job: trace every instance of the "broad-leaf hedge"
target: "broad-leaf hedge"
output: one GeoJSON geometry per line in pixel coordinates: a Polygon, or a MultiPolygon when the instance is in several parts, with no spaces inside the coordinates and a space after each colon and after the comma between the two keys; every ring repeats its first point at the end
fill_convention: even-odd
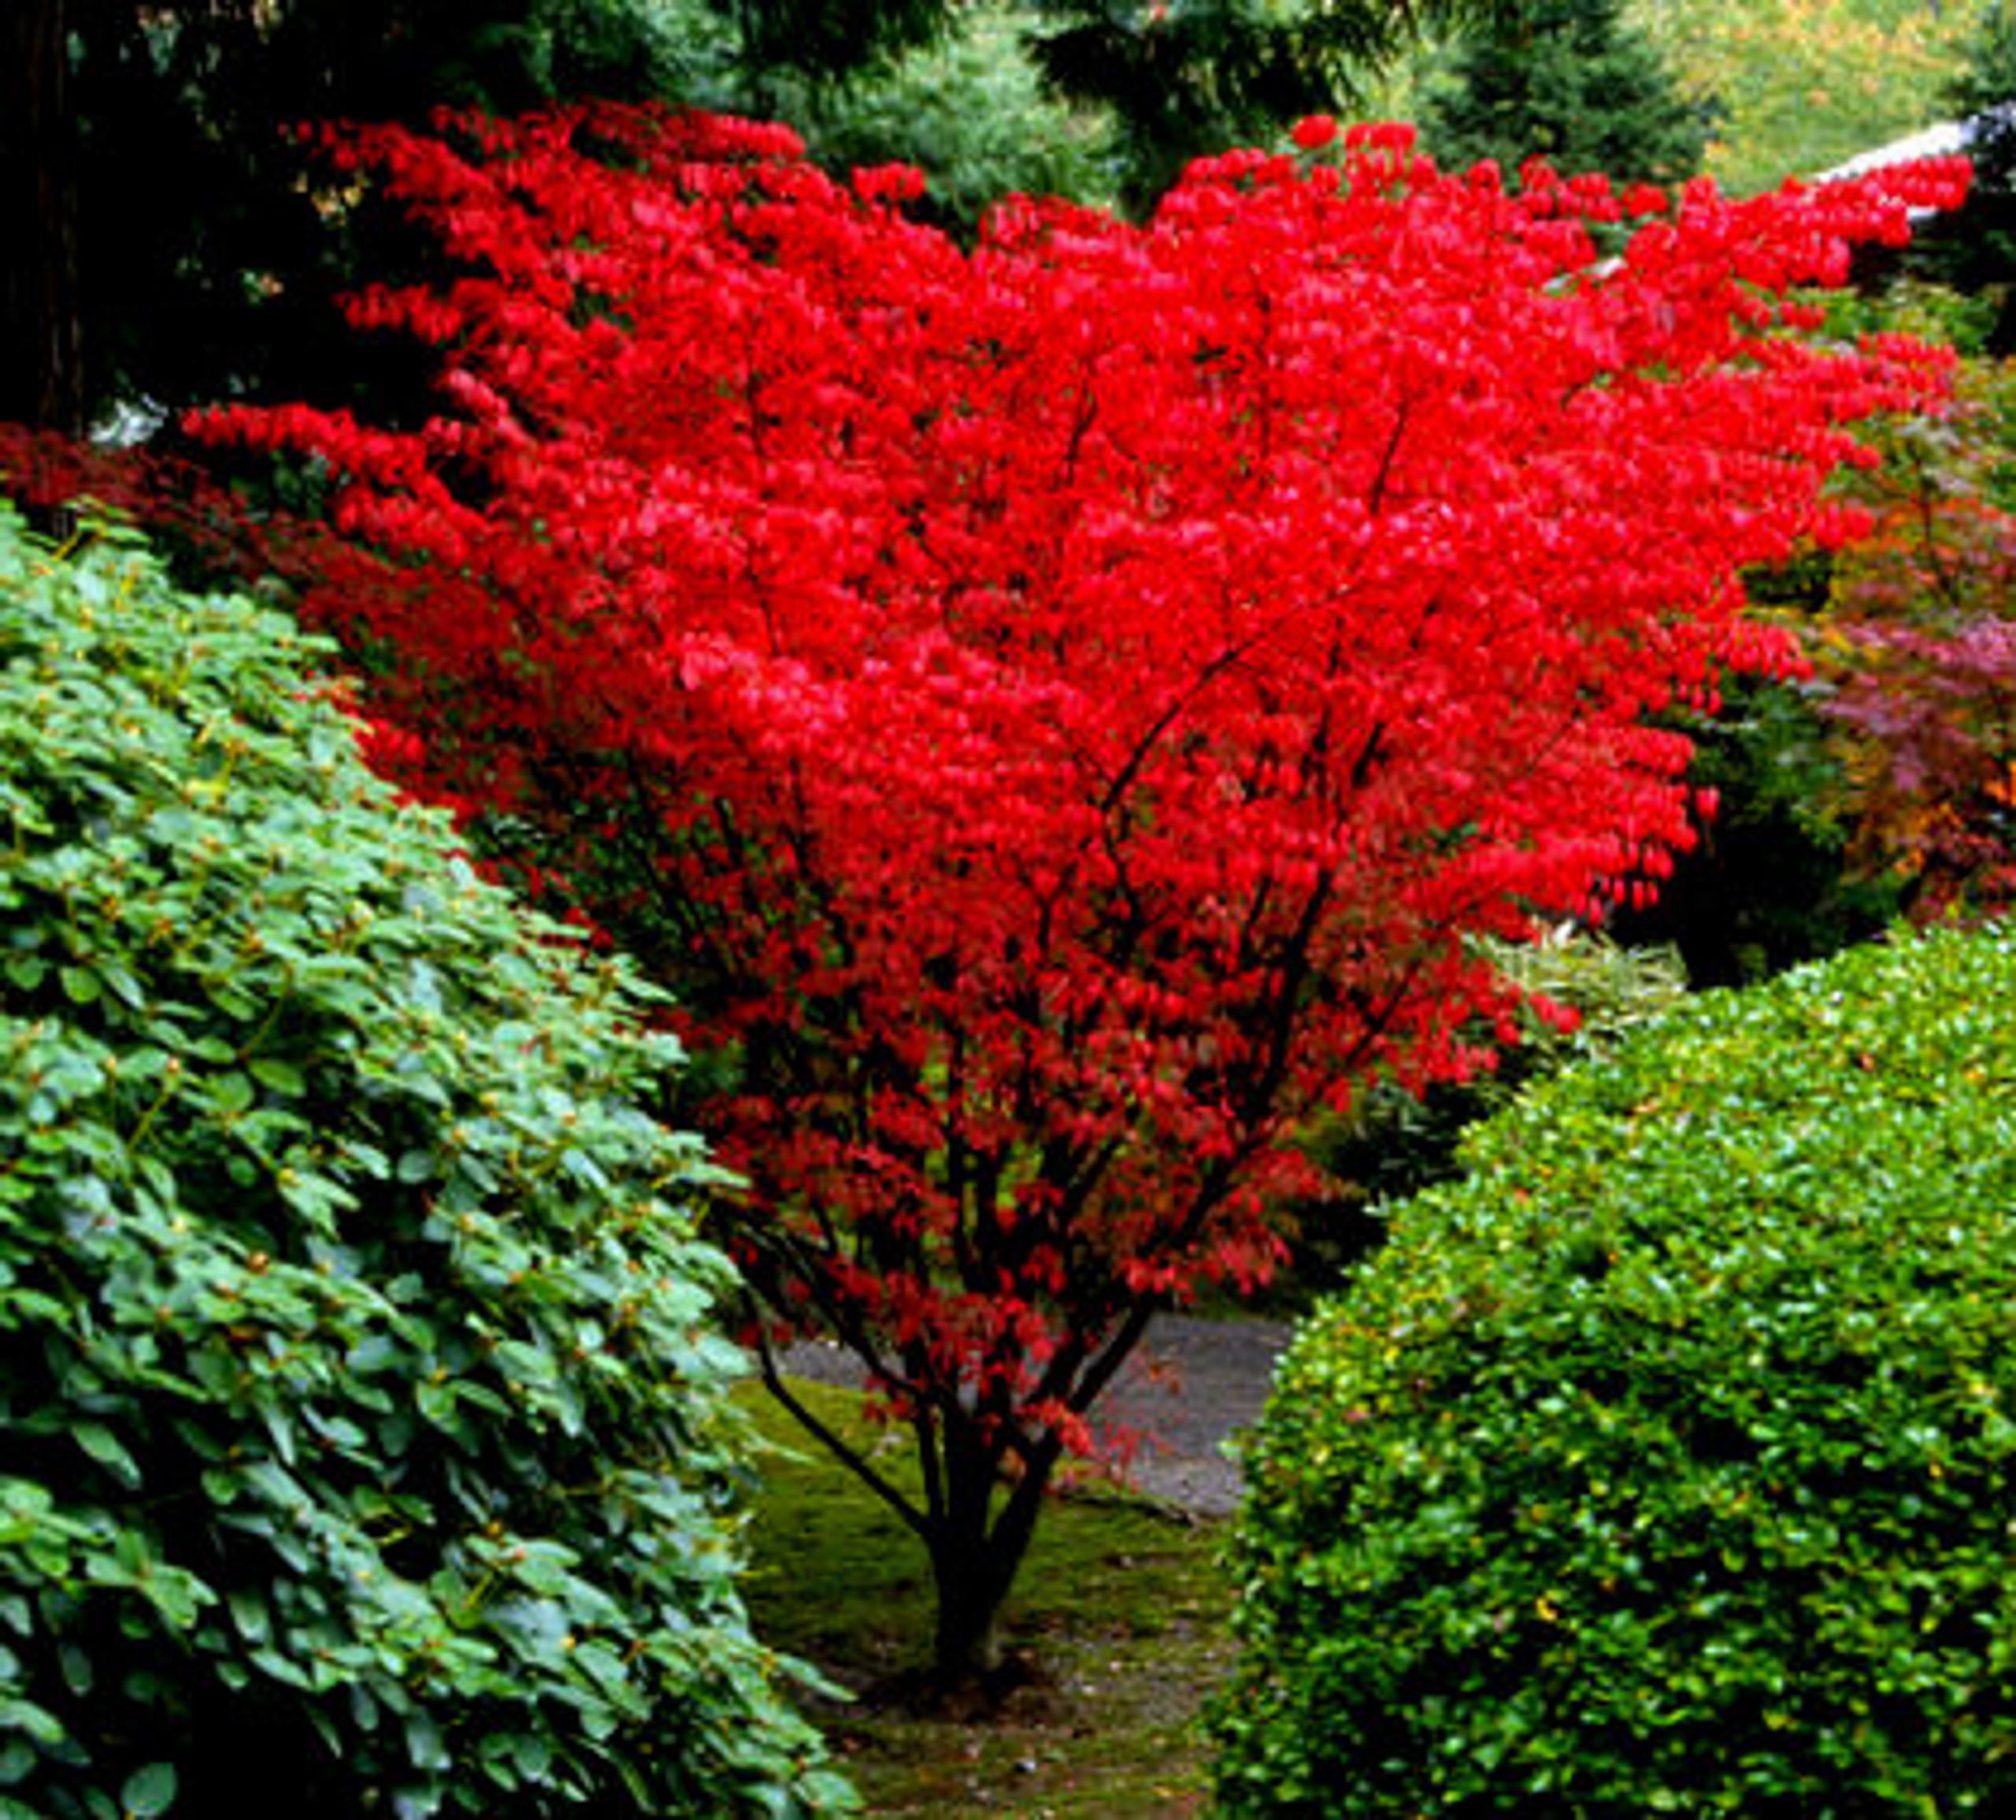
{"type": "Polygon", "coordinates": [[[0,1815],[190,1814],[791,1816],[848,1804],[747,1628],[737,1589],[732,1489],[742,1444],[722,1399],[738,1357],[710,1328],[727,1266],[696,1239],[690,1201],[708,1174],[700,1149],[642,1110],[677,1052],[639,1027],[639,989],[473,876],[439,814],[399,805],[359,760],[354,724],[311,675],[324,650],[246,602],[182,596],[132,544],[99,534],[79,554],[53,554],[0,506],[0,1815]]]}

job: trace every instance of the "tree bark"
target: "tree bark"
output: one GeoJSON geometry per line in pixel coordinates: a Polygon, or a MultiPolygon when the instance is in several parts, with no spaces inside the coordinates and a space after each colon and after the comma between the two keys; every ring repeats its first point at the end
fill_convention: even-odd
{"type": "Polygon", "coordinates": [[[0,9],[0,246],[6,250],[0,265],[0,417],[78,436],[85,425],[80,307],[76,124],[69,104],[67,0],[9,0],[0,9]]]}
{"type": "Polygon", "coordinates": [[[940,1688],[949,1690],[986,1681],[1002,1662],[996,1623],[1028,1549],[1048,1481],[1062,1453],[1053,1442],[1040,1447],[996,1506],[995,1492],[1002,1485],[1000,1462],[974,1435],[958,1425],[947,1435],[943,1479],[947,1496],[928,1529],[936,1601],[933,1669],[940,1688]]]}

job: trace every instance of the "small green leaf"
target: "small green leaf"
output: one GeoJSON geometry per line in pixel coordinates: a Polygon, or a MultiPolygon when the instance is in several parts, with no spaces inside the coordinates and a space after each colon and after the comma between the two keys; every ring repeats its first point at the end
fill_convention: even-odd
{"type": "Polygon", "coordinates": [[[106,958],[98,962],[99,980],[103,988],[130,1009],[138,1010],[144,1009],[147,1001],[147,994],[130,969],[114,959],[106,958]]]}
{"type": "Polygon", "coordinates": [[[270,1617],[263,1592],[255,1586],[234,1588],[228,1596],[228,1607],[234,1622],[241,1636],[254,1645],[267,1643],[270,1633],[270,1617]]]}
{"type": "Polygon", "coordinates": [[[95,1684],[94,1670],[89,1656],[83,1649],[74,1644],[65,1642],[59,1646],[57,1652],[58,1664],[65,1681],[71,1692],[80,1699],[88,1696],[95,1684]]]}
{"type": "Polygon", "coordinates": [[[526,1780],[535,1782],[544,1781],[550,1770],[550,1750],[546,1740],[536,1733],[518,1733],[511,1740],[512,1755],[518,1772],[526,1780]]]}
{"type": "Polygon", "coordinates": [[[0,1787],[11,1787],[24,1781],[36,1765],[39,1754],[25,1738],[15,1737],[0,1745],[0,1787]]]}
{"type": "Polygon", "coordinates": [[[61,1722],[46,1709],[26,1700],[0,1697],[0,1728],[9,1732],[21,1733],[42,1744],[54,1746],[62,1744],[67,1736],[61,1722]]]}
{"type": "Polygon", "coordinates": [[[126,1780],[121,1788],[121,1804],[130,1820],[149,1820],[165,1812],[172,1806],[178,1792],[178,1777],[173,1764],[165,1762],[155,1762],[134,1771],[126,1780]]]}
{"type": "Polygon", "coordinates": [[[215,1104],[221,1110],[228,1113],[243,1112],[253,1106],[257,1095],[252,1082],[245,1074],[234,1070],[218,1077],[210,1084],[210,1095],[215,1104]]]}
{"type": "Polygon", "coordinates": [[[265,1057],[254,1058],[248,1064],[250,1073],[260,1084],[287,1097],[299,1097],[307,1091],[307,1078],[300,1069],[291,1063],[276,1058],[265,1057]]]}
{"type": "Polygon", "coordinates": [[[424,1711],[416,1712],[407,1719],[405,1729],[409,1753],[415,1768],[428,1772],[441,1772],[451,1767],[451,1760],[439,1724],[424,1711]]]}
{"type": "Polygon", "coordinates": [[[128,1488],[139,1488],[143,1478],[139,1468],[120,1440],[105,1425],[91,1421],[74,1424],[70,1431],[73,1439],[87,1455],[109,1470],[128,1488]]]}

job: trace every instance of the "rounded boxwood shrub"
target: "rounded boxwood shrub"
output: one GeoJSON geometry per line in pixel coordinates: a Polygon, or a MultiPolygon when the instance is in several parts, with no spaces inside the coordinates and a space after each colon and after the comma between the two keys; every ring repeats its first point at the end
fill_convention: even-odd
{"type": "Polygon", "coordinates": [[[400,804],[359,761],[354,725],[310,676],[322,648],[248,602],[180,596],[131,544],[101,535],[80,554],[53,554],[0,509],[0,1816],[524,1814],[789,1816],[851,1803],[777,1689],[780,1666],[751,1638],[738,1594],[732,1499],[743,1442],[724,1396],[739,1356],[709,1328],[727,1266],[694,1236],[702,1155],[642,1111],[677,1058],[669,1039],[644,1033],[639,988],[472,876],[439,816],[400,804]]]}
{"type": "Polygon", "coordinates": [[[1695,1000],[1600,1060],[1554,1078],[1479,1130],[1467,1148],[1468,1176],[1396,1210],[1388,1247],[1301,1329],[1246,1453],[1250,1492],[1235,1542],[1243,1658],[1212,1718],[1226,1816],[1576,1815],[1936,1816],[2016,1813],[2016,932],[1990,930],[1859,950],[1751,991],[1695,1000]]]}

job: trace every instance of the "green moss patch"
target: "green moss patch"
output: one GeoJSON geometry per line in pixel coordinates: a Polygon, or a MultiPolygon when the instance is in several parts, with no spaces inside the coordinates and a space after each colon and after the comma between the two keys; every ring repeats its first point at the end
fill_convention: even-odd
{"type": "MultiPolygon", "coordinates": [[[[1010,1812],[1031,1820],[1173,1820],[1205,1811],[1206,1778],[1194,1718],[1230,1658],[1225,1621],[1230,1595],[1216,1559],[1222,1529],[1099,1486],[1065,1494],[1046,1515],[1003,1623],[1009,1666],[994,1699],[943,1703],[925,1696],[921,1672],[929,1659],[932,1613],[928,1570],[921,1545],[833,1462],[812,1452],[786,1417],[753,1389],[745,1395],[782,1457],[765,1459],[753,1531],[749,1603],[758,1634],[779,1648],[813,1660],[855,1697],[821,1707],[821,1718],[877,1820],[962,1820],[1010,1812]]],[[[799,1384],[824,1419],[872,1444],[850,1392],[799,1384]]],[[[892,1449],[891,1470],[906,1469],[892,1449]]]]}

